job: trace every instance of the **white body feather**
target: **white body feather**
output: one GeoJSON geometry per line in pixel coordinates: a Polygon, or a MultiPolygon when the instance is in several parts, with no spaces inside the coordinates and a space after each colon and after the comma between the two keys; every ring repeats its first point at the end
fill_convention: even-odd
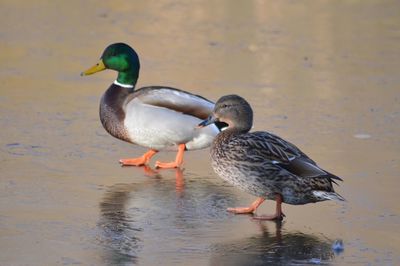
{"type": "MultiPolygon", "coordinates": [[[[219,132],[218,128],[214,125],[202,128],[195,128],[202,120],[194,116],[188,115],[166,108],[152,105],[146,103],[138,97],[130,101],[125,108],[125,115],[124,125],[127,130],[129,136],[136,144],[158,150],[177,150],[177,144],[186,144],[186,148],[189,150],[201,149],[210,146],[214,138],[219,132]]],[[[214,105],[206,100],[187,94],[181,92],[161,89],[145,95],[157,101],[156,97],[174,104],[184,105],[185,103],[193,105],[193,102],[206,108],[212,111],[214,105]]]]}

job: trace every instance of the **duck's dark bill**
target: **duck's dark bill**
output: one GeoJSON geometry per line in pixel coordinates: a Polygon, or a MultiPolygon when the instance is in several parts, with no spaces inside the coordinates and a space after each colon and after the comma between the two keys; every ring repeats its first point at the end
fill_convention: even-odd
{"type": "Polygon", "coordinates": [[[212,116],[209,116],[207,119],[198,124],[198,127],[204,127],[216,122],[216,118],[212,116]]]}

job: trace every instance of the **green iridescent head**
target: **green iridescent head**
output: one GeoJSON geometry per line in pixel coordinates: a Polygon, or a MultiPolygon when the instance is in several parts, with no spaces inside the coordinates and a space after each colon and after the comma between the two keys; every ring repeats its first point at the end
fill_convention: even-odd
{"type": "Polygon", "coordinates": [[[140,65],[139,59],[137,53],[129,45],[122,43],[115,43],[108,46],[104,51],[101,57],[99,62],[95,65],[87,70],[81,73],[81,75],[90,75],[103,70],[107,69],[111,69],[117,71],[118,73],[117,81],[122,84],[131,85],[135,85],[139,75],[140,65]]]}

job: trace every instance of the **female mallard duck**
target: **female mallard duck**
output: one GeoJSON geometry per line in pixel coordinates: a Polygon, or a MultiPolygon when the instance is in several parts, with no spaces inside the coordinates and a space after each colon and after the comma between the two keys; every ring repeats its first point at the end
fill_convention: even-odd
{"type": "Polygon", "coordinates": [[[175,161],[166,163],[156,161],[156,167],[163,168],[173,168],[180,167],[183,162],[183,154],[185,150],[192,150],[206,148],[211,144],[214,137],[218,134],[219,130],[215,125],[200,131],[195,129],[196,125],[212,113],[214,103],[200,96],[169,87],[157,86],[144,87],[138,90],[134,90],[139,74],[140,65],[137,53],[129,46],[123,43],[115,43],[106,48],[97,64],[85,71],[80,75],[89,75],[107,69],[118,71],[118,76],[101,98],[100,107],[100,119],[107,132],[118,139],[150,148],[144,155],[138,158],[120,160],[121,165],[129,165],[138,166],[147,164],[152,156],[160,150],[166,149],[178,151],[175,161]]]}
{"type": "Polygon", "coordinates": [[[312,160],[294,145],[273,134],[261,131],[257,132],[249,132],[252,126],[253,112],[248,102],[239,96],[235,95],[229,95],[221,98],[217,101],[212,115],[198,126],[202,128],[217,121],[228,123],[228,128],[218,134],[214,140],[211,149],[212,166],[214,170],[221,178],[258,197],[249,207],[235,208],[229,208],[228,211],[235,213],[254,213],[261,203],[266,199],[276,200],[276,214],[267,216],[259,216],[254,218],[265,220],[282,219],[284,215],[281,208],[281,202],[297,205],[328,200],[345,200],[341,196],[334,192],[331,182],[336,183],[334,179],[338,180],[342,179],[322,169],[312,160]]]}

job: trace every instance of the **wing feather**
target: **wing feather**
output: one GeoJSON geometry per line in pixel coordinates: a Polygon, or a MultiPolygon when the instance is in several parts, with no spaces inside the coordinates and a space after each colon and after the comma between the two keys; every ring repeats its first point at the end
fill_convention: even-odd
{"type": "Polygon", "coordinates": [[[169,109],[178,112],[196,117],[200,119],[206,119],[212,112],[214,107],[214,103],[201,96],[177,89],[169,87],[157,86],[152,86],[148,87],[144,87],[135,91],[132,95],[128,101],[134,98],[136,98],[143,102],[143,103],[151,105],[169,109]]]}
{"type": "Polygon", "coordinates": [[[240,135],[239,138],[232,140],[238,143],[234,146],[239,147],[247,147],[245,153],[247,157],[246,160],[250,160],[254,162],[261,162],[268,160],[277,166],[282,168],[298,176],[310,178],[328,178],[333,182],[335,181],[331,179],[342,180],[342,179],[322,169],[311,159],[297,147],[293,144],[273,134],[264,131],[262,132],[255,132],[245,135],[240,135]]]}

